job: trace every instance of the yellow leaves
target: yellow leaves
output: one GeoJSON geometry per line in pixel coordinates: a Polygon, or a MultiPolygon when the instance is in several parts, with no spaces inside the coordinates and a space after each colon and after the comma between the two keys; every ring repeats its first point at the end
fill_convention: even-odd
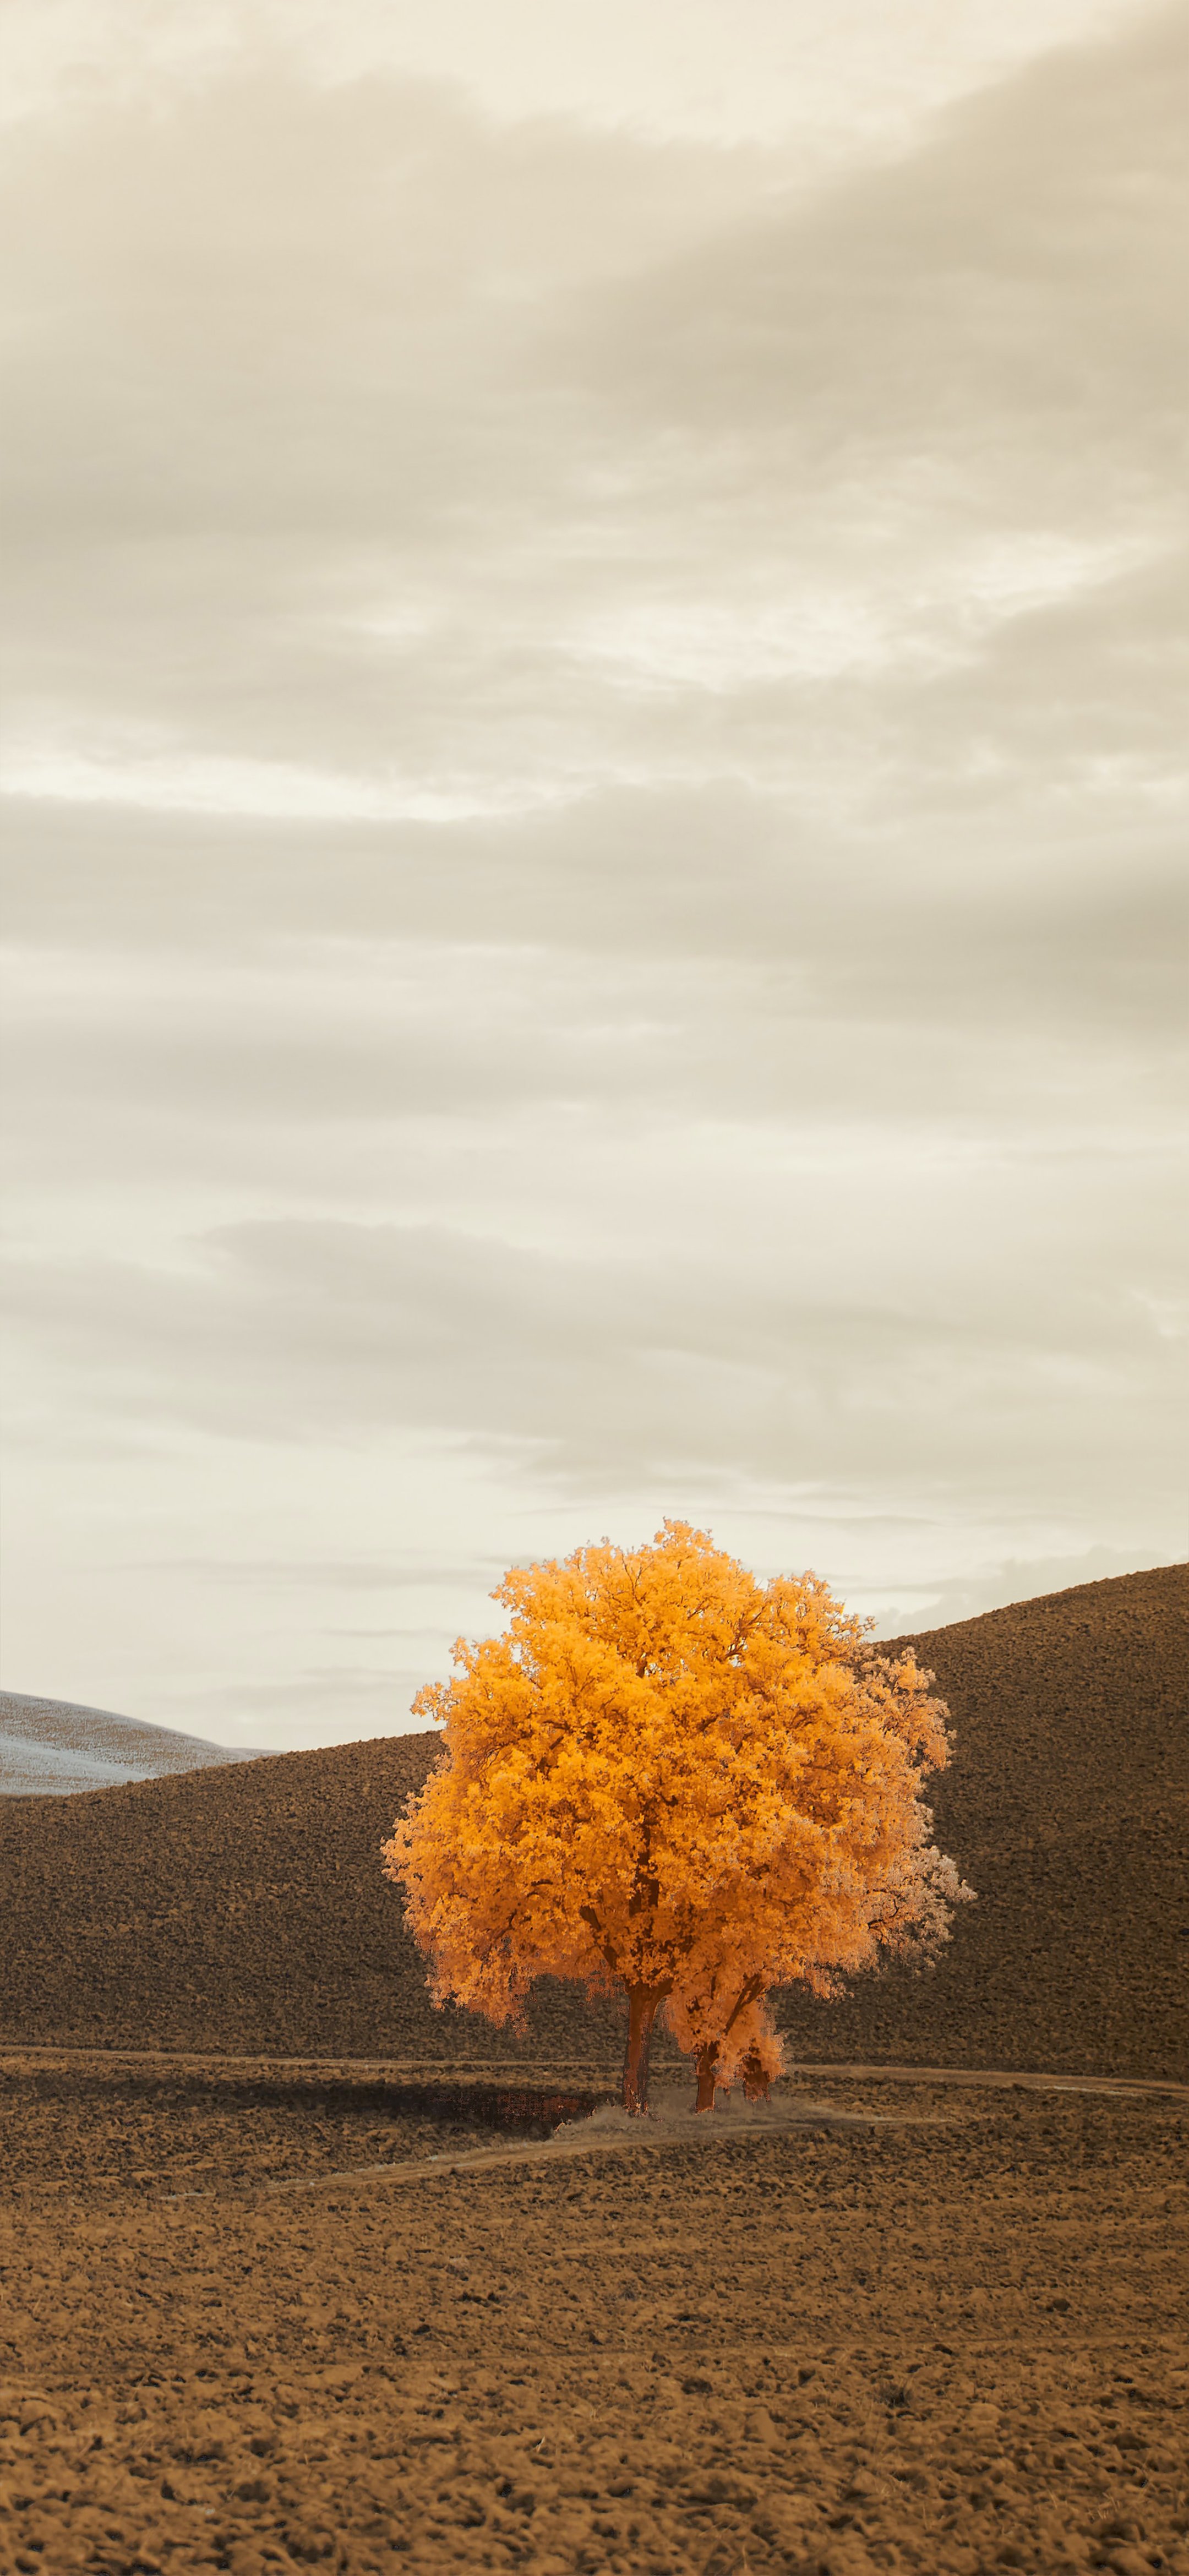
{"type": "Polygon", "coordinates": [[[772,1984],[799,1976],[820,1984],[834,1967],[864,1965],[912,1912],[940,1939],[945,1910],[940,1879],[922,1863],[921,1774],[945,1760],[944,1712],[909,1658],[895,1666],[866,1647],[863,1629],[813,1576],[763,1585],[689,1525],[667,1521],[650,1548],[583,1547],[563,1562],[511,1569],[493,1596],[510,1612],[506,1634],[457,1648],[453,1680],[424,1689],[415,1707],[445,1729],[445,1759],[383,1852],[386,1871],[404,1885],[411,1929],[430,1957],[432,1991],[506,2019],[541,1972],[605,1983],[607,1963],[637,1996],[668,1994],[687,2022],[725,2023],[772,1984]]]}

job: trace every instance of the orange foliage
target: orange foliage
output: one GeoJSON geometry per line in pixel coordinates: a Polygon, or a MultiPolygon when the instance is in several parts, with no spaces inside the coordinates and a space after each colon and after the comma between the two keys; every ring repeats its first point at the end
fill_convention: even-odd
{"type": "Polygon", "coordinates": [[[931,1846],[922,1782],[946,1761],[945,1711],[910,1658],[894,1665],[872,1652],[863,1629],[812,1575],[761,1584],[701,1532],[668,1520],[652,1545],[628,1552],[605,1544],[508,1574],[492,1596],[511,1613],[506,1634],[456,1647],[454,1679],[423,1690],[413,1708],[445,1727],[445,1756],[384,1847],[385,1872],[405,1887],[409,1925],[429,1959],[431,1996],[479,2009],[497,2022],[519,2018],[531,1982],[543,1973],[626,1990],[630,2015],[623,2098],[630,2111],[646,2108],[648,2041],[659,2008],[699,2065],[699,2098],[742,2066],[750,2091],[779,2068],[779,2045],[761,2008],[769,1987],[799,1979],[823,1994],[888,1950],[931,1949],[945,1938],[949,1905],[962,1893],[953,1866],[931,1846]]]}

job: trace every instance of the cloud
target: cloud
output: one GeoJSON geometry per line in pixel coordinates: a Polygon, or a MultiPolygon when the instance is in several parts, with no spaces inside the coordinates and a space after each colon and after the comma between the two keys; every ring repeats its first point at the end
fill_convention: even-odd
{"type": "Polygon", "coordinates": [[[682,0],[653,0],[644,19],[631,0],[579,1],[561,16],[548,0],[505,0],[496,23],[483,0],[440,0],[432,14],[406,0],[350,0],[179,0],[147,15],[134,0],[13,0],[3,23],[3,112],[12,119],[92,108],[98,98],[130,101],[202,89],[262,50],[277,52],[315,86],[336,86],[379,74],[449,81],[490,119],[518,124],[545,117],[661,139],[762,140],[782,148],[805,184],[841,159],[903,145],[943,101],[1055,45],[1125,26],[1137,13],[1127,0],[1035,0],[1027,16],[963,8],[941,16],[919,0],[853,0],[827,20],[808,0],[751,0],[745,46],[729,11],[682,0]]]}
{"type": "Polygon", "coordinates": [[[1181,508],[1175,330],[1185,178],[1174,99],[1180,22],[1164,15],[1122,44],[1059,57],[959,110],[914,154],[810,202],[773,203],[767,165],[549,127],[495,130],[446,94],[375,76],[326,93],[275,64],[17,144],[9,186],[20,255],[7,448],[21,645],[9,679],[14,776],[28,788],[247,811],[448,814],[626,781],[740,775],[814,814],[838,809],[840,781],[902,807],[931,770],[967,808],[1051,771],[1060,742],[1150,754],[1152,658],[1122,665],[1181,508]],[[1033,641],[1060,658],[1045,745],[1034,742],[1033,641]],[[1114,683],[1082,670],[1104,624],[1114,683]]]}
{"type": "Polygon", "coordinates": [[[224,1228],[170,1275],[98,1263],[10,1274],[27,1329],[122,1413],[281,1443],[369,1443],[396,1432],[453,1435],[570,1493],[654,1490],[673,1476],[721,1493],[737,1478],[779,1483],[787,1475],[887,1492],[934,1494],[957,1475],[989,1495],[1020,1475],[1033,1421],[1046,1422],[1045,1483],[1067,1506],[1097,1478],[1109,1483],[1118,1441],[1157,1489],[1176,1492],[1165,1415],[1170,1350],[1130,1289],[1146,1194],[1120,1171],[1106,1226],[1087,1188],[1074,1234],[1067,1200],[1053,1229],[1040,1179],[996,1254],[996,1175],[949,1176],[937,1202],[962,1224],[962,1248],[934,1246],[928,1292],[909,1266],[930,1231],[928,1205],[843,1208],[836,1173],[804,1191],[808,1241],[789,1220],[760,1267],[755,1239],[716,1259],[703,1241],[680,1264],[647,1252],[567,1257],[444,1229],[279,1221],[224,1228]],[[1054,1234],[1089,1258],[1053,1274],[1046,1259],[1054,1234]],[[1128,1239],[1121,1261],[1108,1240],[1121,1224],[1128,1239]],[[832,1226],[814,1225],[815,1202],[832,1208],[832,1226]]]}

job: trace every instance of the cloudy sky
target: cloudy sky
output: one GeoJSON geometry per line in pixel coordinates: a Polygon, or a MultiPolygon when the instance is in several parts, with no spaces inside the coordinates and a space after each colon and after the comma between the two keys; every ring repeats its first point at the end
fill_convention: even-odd
{"type": "Polygon", "coordinates": [[[3,1495],[3,1682],[238,1742],[282,1747],[395,1731],[509,1562],[691,1517],[764,1572],[810,1565],[888,1633],[1184,1554],[1184,1257],[1177,1242],[1184,816],[1186,14],[1100,0],[695,0],[10,1],[3,20],[8,596],[4,681],[7,1422],[3,1495]]]}

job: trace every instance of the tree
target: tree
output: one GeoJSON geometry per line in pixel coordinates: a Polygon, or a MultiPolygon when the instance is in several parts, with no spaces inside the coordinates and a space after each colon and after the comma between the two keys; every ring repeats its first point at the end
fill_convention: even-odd
{"type": "Polygon", "coordinates": [[[909,1655],[892,1664],[868,1646],[865,1630],[813,1575],[760,1582],[702,1532],[668,1519],[652,1544],[629,1552],[606,1543],[507,1574],[492,1596],[510,1613],[505,1634],[456,1646],[454,1678],[421,1691],[413,1707],[445,1728],[445,1756],[384,1845],[384,1869],[406,1892],[407,1919],[430,1964],[430,1995],[480,2010],[497,2023],[521,2019],[527,1990],[542,1973],[581,1981],[590,1992],[626,1991],[629,2018],[622,2098],[631,2113],[646,2109],[649,2043],[659,2009],[698,2063],[700,2107],[742,2064],[762,2090],[780,2055],[762,2000],[772,1986],[797,1980],[824,1994],[889,1950],[931,1951],[946,1937],[949,1907],[962,1891],[954,1867],[931,1846],[922,1784],[947,1759],[946,1711],[909,1655]]]}
{"type": "Polygon", "coordinates": [[[740,1986],[729,1965],[721,1993],[721,2010],[716,2027],[713,2016],[714,1994],[692,1997],[678,1989],[665,2001],[664,2016],[684,2052],[694,2059],[697,2077],[696,2109],[700,2112],[713,2109],[718,2092],[728,2093],[736,2080],[742,2078],[746,2099],[767,2099],[771,2082],[783,2070],[783,2043],[774,2028],[763,1992],[753,1992],[749,1980],[740,1986]]]}

